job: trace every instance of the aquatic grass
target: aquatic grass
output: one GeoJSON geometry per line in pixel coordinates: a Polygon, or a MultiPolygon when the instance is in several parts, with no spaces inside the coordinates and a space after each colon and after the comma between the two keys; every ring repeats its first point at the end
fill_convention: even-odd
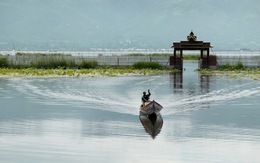
{"type": "MultiPolygon", "coordinates": [[[[75,77],[84,76],[110,76],[133,75],[140,75],[161,74],[167,72],[177,71],[176,70],[168,69],[162,67],[159,63],[155,62],[150,62],[136,63],[142,65],[137,68],[133,66],[107,66],[103,67],[99,66],[96,60],[89,60],[83,59],[76,63],[76,61],[72,58],[68,58],[64,56],[56,56],[42,56],[36,59],[31,61],[30,64],[23,65],[18,62],[11,60],[8,66],[0,69],[0,76],[11,77],[32,77],[67,76],[75,77]]],[[[4,64],[8,61],[4,60],[4,64]]]]}
{"type": "MultiPolygon", "coordinates": [[[[43,54],[45,53],[24,53],[18,52],[15,57],[12,57],[8,58],[8,66],[5,66],[5,67],[22,69],[20,68],[36,68],[43,69],[62,68],[66,69],[71,68],[83,69],[90,68],[97,68],[99,67],[98,62],[94,59],[90,59],[82,58],[64,54],[49,53],[43,54]]],[[[156,62],[138,62],[132,66],[137,66],[134,68],[144,68],[159,69],[163,67],[163,66],[156,62]]],[[[166,54],[154,53],[156,54],[152,54],[149,56],[171,56],[170,54],[166,54]]],[[[137,56],[141,55],[145,55],[140,53],[141,54],[133,54],[137,56]]],[[[185,59],[187,57],[192,58],[188,55],[185,55],[185,59]]],[[[196,58],[197,59],[199,57],[193,56],[195,55],[189,55],[191,56],[196,58]]]]}
{"type": "Polygon", "coordinates": [[[18,53],[15,55],[19,57],[17,58],[8,60],[6,59],[1,59],[0,62],[0,67],[13,68],[21,69],[24,68],[28,68],[49,69],[57,69],[61,68],[66,69],[81,69],[94,68],[98,67],[98,63],[96,60],[92,59],[91,60],[82,58],[77,58],[70,56],[72,55],[60,54],[53,54],[29,53],[18,53]],[[2,62],[6,64],[1,64],[2,62]]]}
{"type": "Polygon", "coordinates": [[[53,56],[49,57],[50,56],[46,57],[42,57],[42,58],[31,63],[30,67],[35,68],[52,69],[64,67],[62,68],[76,68],[77,66],[74,59],[70,58],[68,59],[67,57],[66,59],[63,57],[57,57],[53,56]]]}
{"type": "Polygon", "coordinates": [[[214,70],[206,69],[198,69],[198,70],[201,74],[210,75],[221,75],[228,76],[232,78],[241,78],[241,77],[245,78],[249,78],[255,80],[260,80],[260,68],[249,68],[235,69],[232,68],[230,69],[225,68],[227,69],[218,69],[214,70]]]}
{"type": "Polygon", "coordinates": [[[81,61],[78,67],[82,69],[96,68],[98,65],[97,61],[95,60],[89,60],[91,61],[87,60],[85,60],[85,59],[81,61]]]}

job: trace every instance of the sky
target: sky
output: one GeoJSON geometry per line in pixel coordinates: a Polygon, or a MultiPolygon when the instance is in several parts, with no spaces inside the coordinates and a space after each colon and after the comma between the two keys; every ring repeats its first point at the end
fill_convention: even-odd
{"type": "Polygon", "coordinates": [[[13,49],[20,50],[87,50],[91,48],[96,48],[125,49],[129,48],[154,49],[166,49],[170,48],[173,42],[185,40],[191,30],[196,34],[197,40],[206,41],[210,41],[216,50],[235,50],[244,48],[260,50],[260,35],[259,31],[260,23],[260,1],[258,0],[185,0],[73,0],[0,0],[0,50],[9,50],[13,49]]]}

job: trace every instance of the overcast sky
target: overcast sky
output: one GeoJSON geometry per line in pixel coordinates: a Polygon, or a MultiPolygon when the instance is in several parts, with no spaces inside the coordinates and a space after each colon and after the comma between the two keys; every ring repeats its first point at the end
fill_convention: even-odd
{"type": "Polygon", "coordinates": [[[186,40],[186,37],[192,29],[199,40],[209,41],[213,44],[215,49],[238,49],[243,48],[260,49],[260,36],[259,32],[260,22],[260,0],[254,0],[168,0],[66,0],[0,0],[0,49],[13,49],[12,41],[18,49],[74,49],[103,48],[169,48],[174,41],[186,40]]]}

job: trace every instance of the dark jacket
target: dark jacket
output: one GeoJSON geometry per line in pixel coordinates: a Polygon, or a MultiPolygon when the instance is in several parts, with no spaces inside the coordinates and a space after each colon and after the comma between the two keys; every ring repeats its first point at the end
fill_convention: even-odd
{"type": "Polygon", "coordinates": [[[142,98],[142,102],[148,102],[151,94],[149,91],[148,94],[143,94],[142,98]]]}

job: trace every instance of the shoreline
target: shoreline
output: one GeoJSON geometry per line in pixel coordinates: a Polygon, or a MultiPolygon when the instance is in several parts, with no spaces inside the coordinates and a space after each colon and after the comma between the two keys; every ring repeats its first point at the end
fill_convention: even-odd
{"type": "Polygon", "coordinates": [[[258,68],[253,69],[251,68],[252,69],[238,70],[201,70],[197,71],[201,74],[208,75],[224,76],[228,76],[228,77],[236,79],[237,78],[247,78],[253,80],[260,80],[260,69],[258,68]]]}
{"type": "MultiPolygon", "coordinates": [[[[155,69],[139,69],[125,68],[121,69],[117,68],[112,68],[90,69],[40,69],[32,68],[16,69],[0,68],[0,78],[62,78],[75,77],[73,78],[82,77],[110,77],[129,76],[152,75],[158,75],[166,73],[176,73],[177,71],[176,70],[168,69],[161,69],[163,70],[155,69]]],[[[255,68],[257,69],[234,70],[199,70],[198,72],[203,75],[207,75],[226,76],[236,79],[237,78],[247,78],[253,80],[260,80],[260,69],[255,68]]]]}
{"type": "Polygon", "coordinates": [[[143,75],[155,75],[167,73],[171,72],[175,72],[174,70],[166,69],[159,70],[157,69],[118,69],[114,68],[106,69],[105,68],[99,69],[37,69],[31,68],[17,69],[13,69],[3,68],[5,69],[0,69],[0,78],[54,78],[65,77],[63,78],[72,77],[112,77],[125,76],[129,76],[138,75],[136,76],[143,75]]]}

